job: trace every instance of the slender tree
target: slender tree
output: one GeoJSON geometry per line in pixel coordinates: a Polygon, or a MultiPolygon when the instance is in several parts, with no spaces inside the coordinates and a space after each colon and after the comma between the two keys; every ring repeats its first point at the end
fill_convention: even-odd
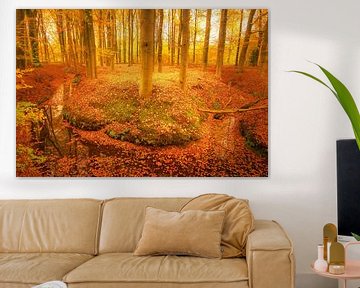
{"type": "Polygon", "coordinates": [[[105,39],[104,28],[104,18],[103,13],[105,12],[101,9],[99,10],[98,11],[98,41],[99,59],[100,65],[103,66],[104,64],[104,59],[103,55],[105,47],[104,46],[105,39]]]}
{"type": "Polygon", "coordinates": [[[75,49],[75,53],[77,58],[77,62],[80,64],[85,63],[84,56],[83,36],[82,30],[83,28],[83,20],[82,11],[78,10],[75,12],[76,17],[74,17],[73,22],[73,24],[74,22],[72,34],[73,32],[73,40],[75,49]]]}
{"type": "Polygon", "coordinates": [[[153,27],[154,25],[153,30],[153,41],[154,45],[153,54],[153,73],[155,70],[155,63],[157,58],[156,55],[157,51],[157,47],[156,30],[156,20],[157,16],[156,9],[154,9],[154,18],[153,27]]]}
{"type": "Polygon", "coordinates": [[[241,14],[239,24],[239,33],[238,37],[236,53],[235,62],[235,66],[237,66],[239,61],[239,56],[241,40],[242,33],[243,17],[244,11],[242,8],[240,11],[241,14]]]}
{"type": "Polygon", "coordinates": [[[196,44],[197,30],[198,14],[198,9],[195,9],[194,14],[195,14],[194,17],[194,26],[193,43],[193,54],[192,63],[195,63],[196,53],[196,44]]]}
{"type": "Polygon", "coordinates": [[[26,30],[25,21],[25,10],[23,9],[17,9],[16,12],[16,68],[21,69],[25,69],[26,62],[25,59],[25,50],[26,46],[25,39],[26,39],[25,34],[25,28],[26,30]]]}
{"type": "Polygon", "coordinates": [[[76,69],[74,70],[77,71],[77,64],[74,46],[73,39],[72,30],[72,26],[71,19],[73,19],[72,15],[69,15],[70,11],[67,11],[69,12],[65,14],[65,23],[67,39],[67,46],[69,60],[69,64],[76,69]]]}
{"type": "Polygon", "coordinates": [[[168,26],[167,33],[167,39],[168,39],[167,43],[169,59],[168,63],[170,63],[171,47],[171,24],[170,26],[171,22],[171,9],[168,9],[167,12],[167,28],[168,26]]]}
{"type": "Polygon", "coordinates": [[[267,17],[266,21],[263,34],[263,39],[261,43],[261,48],[260,48],[258,65],[261,66],[267,65],[268,59],[268,19],[267,17]]]}
{"type": "Polygon", "coordinates": [[[188,62],[189,46],[190,31],[189,27],[190,19],[190,10],[188,9],[183,9],[182,14],[182,34],[181,57],[180,78],[180,85],[183,90],[185,90],[186,86],[186,75],[188,62]]]}
{"type": "Polygon", "coordinates": [[[128,64],[130,67],[133,63],[133,11],[131,8],[128,12],[128,51],[129,59],[128,64]]]}
{"type": "Polygon", "coordinates": [[[217,53],[216,70],[216,76],[221,77],[222,68],[223,64],[224,53],[225,47],[226,32],[227,18],[227,14],[228,10],[227,9],[223,9],[221,10],[220,27],[219,32],[218,49],[217,53]]]}
{"type": "Polygon", "coordinates": [[[162,39],[163,29],[163,25],[164,13],[163,9],[160,9],[159,12],[160,16],[159,23],[158,42],[158,72],[162,73],[162,45],[163,37],[162,39]]]}
{"type": "Polygon", "coordinates": [[[176,13],[175,9],[172,9],[171,12],[171,65],[174,65],[175,55],[175,13],[176,13]]]}
{"type": "MultiPolygon", "coordinates": [[[[118,47],[117,56],[118,54],[118,63],[122,63],[122,48],[121,50],[122,40],[121,28],[120,24],[119,24],[117,28],[119,28],[116,30],[118,35],[117,36],[117,42],[116,46],[118,47]]],[[[117,16],[119,11],[118,10],[115,17],[120,21],[118,21],[115,23],[121,23],[121,16],[119,19],[117,16]]]]}
{"type": "Polygon", "coordinates": [[[122,35],[123,43],[122,49],[123,51],[123,63],[127,63],[127,42],[126,25],[126,10],[122,10],[122,29],[123,37],[122,35]]]}
{"type": "Polygon", "coordinates": [[[28,31],[29,41],[31,52],[31,64],[36,66],[40,64],[39,57],[39,49],[38,32],[37,13],[37,9],[26,9],[25,12],[27,17],[28,23],[28,31]]]}
{"type": "Polygon", "coordinates": [[[68,57],[66,49],[65,35],[65,31],[63,17],[63,10],[61,9],[57,10],[56,11],[56,24],[59,41],[61,53],[62,62],[68,65],[69,61],[68,62],[68,57]]]}
{"type": "Polygon", "coordinates": [[[113,37],[112,41],[112,45],[114,57],[113,62],[118,64],[119,63],[119,59],[118,54],[119,56],[118,50],[117,29],[116,12],[117,11],[113,9],[112,11],[111,9],[112,33],[113,37]]]}
{"type": "Polygon", "coordinates": [[[211,21],[212,11],[211,9],[207,9],[206,18],[205,39],[204,37],[203,59],[203,70],[205,71],[207,67],[208,63],[209,42],[210,37],[211,21]]]}
{"type": "Polygon", "coordinates": [[[140,87],[139,92],[141,97],[146,98],[150,97],[152,93],[152,86],[153,64],[153,57],[154,41],[153,37],[154,33],[154,23],[155,19],[154,14],[154,10],[150,9],[141,9],[140,14],[140,36],[141,58],[141,72],[140,87]]]}
{"type": "Polygon", "coordinates": [[[182,35],[182,24],[183,18],[182,11],[183,10],[179,9],[179,27],[177,43],[177,63],[179,66],[180,60],[181,47],[182,35]]]}
{"type": "Polygon", "coordinates": [[[247,23],[247,26],[245,34],[244,40],[241,51],[239,61],[238,68],[239,72],[242,72],[243,70],[246,58],[246,56],[249,44],[251,35],[252,24],[255,12],[256,12],[256,9],[251,9],[249,15],[247,23]]]}
{"type": "Polygon", "coordinates": [[[136,62],[139,63],[140,51],[140,28],[139,13],[140,12],[136,11],[136,62]]]}
{"type": "Polygon", "coordinates": [[[84,45],[85,49],[86,69],[86,73],[87,77],[92,78],[97,78],[96,63],[96,53],[95,38],[93,26],[93,21],[92,10],[90,9],[85,9],[83,13],[84,21],[84,45]]]}
{"type": "Polygon", "coordinates": [[[43,47],[43,51],[44,59],[42,59],[46,62],[48,62],[50,61],[49,50],[49,45],[48,38],[46,34],[44,23],[43,14],[43,10],[38,10],[39,28],[39,33],[41,33],[41,39],[40,43],[41,43],[43,47]]]}
{"type": "Polygon", "coordinates": [[[79,44],[79,40],[78,38],[79,32],[78,34],[79,26],[79,19],[81,14],[79,10],[75,10],[73,11],[72,12],[73,16],[71,20],[71,36],[72,45],[74,49],[75,62],[77,66],[82,63],[81,60],[82,62],[81,56],[82,58],[81,52],[81,48],[79,44]]]}
{"type": "Polygon", "coordinates": [[[111,16],[111,10],[104,10],[107,12],[105,12],[106,26],[105,24],[106,32],[106,65],[111,67],[111,69],[114,69],[113,60],[113,30],[111,16]]]}
{"type": "Polygon", "coordinates": [[[258,37],[257,46],[255,49],[253,63],[255,67],[258,64],[260,51],[261,47],[261,44],[263,40],[264,31],[263,30],[262,15],[262,11],[260,8],[258,11],[257,27],[258,29],[258,37]]]}

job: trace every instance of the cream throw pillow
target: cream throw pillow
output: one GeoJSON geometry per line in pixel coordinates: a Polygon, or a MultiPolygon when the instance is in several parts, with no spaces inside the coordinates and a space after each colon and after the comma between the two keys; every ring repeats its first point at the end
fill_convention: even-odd
{"type": "Polygon", "coordinates": [[[225,213],[224,211],[209,211],[191,210],[183,212],[170,212],[150,207],[146,208],[145,220],[141,237],[133,254],[138,256],[151,255],[189,255],[210,258],[221,258],[221,250],[220,246],[221,240],[221,236],[225,213]]]}
{"type": "Polygon", "coordinates": [[[190,210],[220,211],[225,211],[226,214],[224,222],[221,245],[223,251],[222,258],[244,257],[246,253],[246,244],[248,235],[254,230],[254,218],[249,206],[247,200],[237,199],[231,196],[223,194],[204,194],[192,199],[186,204],[185,204],[181,210],[182,212],[190,210]]]}

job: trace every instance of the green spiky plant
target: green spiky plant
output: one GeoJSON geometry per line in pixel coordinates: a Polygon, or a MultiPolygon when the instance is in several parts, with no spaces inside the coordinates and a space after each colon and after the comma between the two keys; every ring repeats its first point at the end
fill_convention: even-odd
{"type": "Polygon", "coordinates": [[[298,73],[308,77],[320,83],[329,89],[335,96],[343,108],[349,119],[351,123],[359,150],[360,150],[360,115],[354,99],[349,91],[344,84],[328,71],[320,65],[313,63],[318,66],[325,75],[331,84],[332,87],[324,82],[318,78],[308,73],[301,71],[293,70],[288,72],[298,73]]]}
{"type": "MultiPolygon", "coordinates": [[[[332,87],[327,84],[318,78],[308,73],[301,71],[294,70],[289,72],[299,73],[308,77],[320,83],[329,89],[335,96],[343,108],[349,119],[351,123],[359,150],[360,150],[360,115],[358,109],[354,100],[351,94],[344,84],[328,71],[320,65],[313,63],[320,68],[330,82],[332,87]]],[[[353,233],[351,233],[354,238],[358,241],[360,241],[360,235],[353,233]]]]}
{"type": "Polygon", "coordinates": [[[360,235],[354,234],[356,233],[351,233],[354,238],[358,241],[360,241],[360,235]]]}

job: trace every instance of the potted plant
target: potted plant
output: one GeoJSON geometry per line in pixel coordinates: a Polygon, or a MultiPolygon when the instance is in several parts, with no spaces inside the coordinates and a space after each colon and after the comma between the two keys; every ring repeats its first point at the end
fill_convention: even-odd
{"type": "MultiPolygon", "coordinates": [[[[357,145],[360,152],[360,116],[359,111],[353,98],[351,94],[344,84],[339,80],[332,74],[328,70],[315,63],[313,64],[317,65],[324,74],[329,81],[331,86],[327,84],[323,81],[316,77],[306,72],[294,70],[290,71],[291,72],[298,73],[306,76],[320,83],[329,89],[334,95],[337,99],[347,115],[351,123],[354,133],[357,145]]],[[[360,241],[360,235],[353,233],[351,233],[354,238],[358,241],[360,241]]]]}
{"type": "Polygon", "coordinates": [[[327,84],[318,78],[306,72],[294,70],[290,71],[291,72],[298,73],[306,76],[320,83],[329,89],[335,96],[343,108],[349,119],[351,123],[359,150],[360,150],[360,115],[358,109],[354,100],[351,94],[344,84],[328,71],[325,68],[315,63],[314,64],[318,66],[325,75],[331,84],[332,88],[327,84]]]}

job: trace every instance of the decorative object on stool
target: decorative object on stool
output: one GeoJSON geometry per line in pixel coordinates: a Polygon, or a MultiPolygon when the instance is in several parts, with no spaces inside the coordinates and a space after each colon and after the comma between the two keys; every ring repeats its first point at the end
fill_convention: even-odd
{"type": "Polygon", "coordinates": [[[318,247],[318,257],[314,264],[314,269],[321,272],[326,272],[328,268],[328,264],[327,261],[324,260],[324,251],[326,251],[323,244],[319,244],[318,247]]]}
{"type": "Polygon", "coordinates": [[[341,243],[335,242],[331,244],[330,251],[329,273],[334,274],[341,274],[345,273],[345,251],[344,247],[341,243]]]}
{"type": "Polygon", "coordinates": [[[331,223],[327,223],[323,228],[323,243],[324,255],[324,259],[329,263],[330,263],[329,258],[330,260],[329,253],[331,245],[333,242],[337,242],[337,227],[333,224],[331,223]]]}

